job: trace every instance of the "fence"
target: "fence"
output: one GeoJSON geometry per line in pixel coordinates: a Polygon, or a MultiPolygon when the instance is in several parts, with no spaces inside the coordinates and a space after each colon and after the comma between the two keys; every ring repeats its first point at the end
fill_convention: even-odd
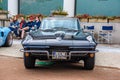
{"type": "Polygon", "coordinates": [[[8,27],[9,25],[9,19],[0,19],[0,26],[2,27],[6,27],[4,26],[8,27]]]}
{"type": "Polygon", "coordinates": [[[98,39],[98,35],[101,30],[102,30],[102,26],[113,26],[112,36],[110,37],[112,38],[111,41],[112,39],[111,43],[116,44],[120,44],[120,34],[119,36],[120,32],[120,23],[93,23],[81,22],[81,27],[84,28],[84,26],[94,26],[94,33],[96,38],[98,39]]]}

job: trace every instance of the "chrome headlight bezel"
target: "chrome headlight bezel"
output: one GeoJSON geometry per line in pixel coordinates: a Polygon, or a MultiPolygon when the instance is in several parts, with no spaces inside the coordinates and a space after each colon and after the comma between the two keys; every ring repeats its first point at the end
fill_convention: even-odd
{"type": "Polygon", "coordinates": [[[91,44],[93,41],[93,37],[89,35],[89,36],[86,37],[86,38],[91,44]]]}
{"type": "Polygon", "coordinates": [[[29,34],[27,37],[27,40],[33,40],[33,39],[29,34]]]}
{"type": "Polygon", "coordinates": [[[22,40],[21,43],[24,44],[28,43],[32,40],[34,39],[29,35],[28,34],[25,38],[25,39],[22,40]]]}

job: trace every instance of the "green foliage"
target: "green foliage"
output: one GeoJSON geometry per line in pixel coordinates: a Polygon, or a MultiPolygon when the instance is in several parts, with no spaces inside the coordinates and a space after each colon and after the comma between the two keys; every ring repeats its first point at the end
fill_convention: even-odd
{"type": "Polygon", "coordinates": [[[64,11],[59,11],[55,10],[57,11],[53,11],[52,14],[53,15],[68,15],[68,13],[64,11]]]}
{"type": "Polygon", "coordinates": [[[107,19],[107,16],[92,16],[92,18],[94,18],[99,19],[97,18],[102,19],[107,19]]]}
{"type": "Polygon", "coordinates": [[[1,8],[0,6],[0,10],[4,10],[1,8]]]}
{"type": "Polygon", "coordinates": [[[92,16],[88,14],[79,14],[74,17],[76,17],[80,19],[85,18],[93,19],[91,18],[98,19],[108,19],[112,20],[116,19],[120,19],[120,16],[102,16],[100,15],[92,16]]]}
{"type": "Polygon", "coordinates": [[[88,14],[80,14],[76,16],[76,17],[80,19],[83,18],[88,18],[92,17],[88,14]]]}
{"type": "Polygon", "coordinates": [[[63,11],[62,7],[58,7],[58,9],[57,10],[53,10],[52,13],[52,15],[65,15],[65,16],[69,14],[65,11],[63,11]]]}

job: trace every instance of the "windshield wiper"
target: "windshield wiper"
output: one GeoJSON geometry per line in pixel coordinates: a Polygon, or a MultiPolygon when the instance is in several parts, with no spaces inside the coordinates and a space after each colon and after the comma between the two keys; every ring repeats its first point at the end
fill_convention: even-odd
{"type": "Polygon", "coordinates": [[[55,28],[47,29],[42,29],[42,31],[48,32],[59,31],[57,30],[68,31],[77,32],[79,30],[72,29],[61,27],[53,27],[55,28]]]}
{"type": "Polygon", "coordinates": [[[71,29],[67,29],[64,31],[68,31],[77,32],[79,30],[71,29]]]}
{"type": "Polygon", "coordinates": [[[51,29],[60,30],[65,30],[69,28],[59,27],[55,27],[51,29]]]}
{"type": "Polygon", "coordinates": [[[64,27],[54,27],[53,29],[57,30],[61,30],[70,31],[79,31],[77,30],[64,27]]]}
{"type": "Polygon", "coordinates": [[[47,32],[52,32],[56,30],[52,29],[42,29],[42,31],[47,32]]]}

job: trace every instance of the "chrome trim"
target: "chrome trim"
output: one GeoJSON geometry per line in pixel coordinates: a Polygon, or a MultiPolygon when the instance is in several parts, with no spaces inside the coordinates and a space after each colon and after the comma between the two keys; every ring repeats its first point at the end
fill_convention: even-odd
{"type": "Polygon", "coordinates": [[[92,49],[96,47],[81,47],[77,46],[79,47],[68,47],[71,48],[83,48],[87,49],[88,48],[92,48],[92,49]]]}
{"type": "Polygon", "coordinates": [[[94,51],[71,51],[68,53],[95,53],[99,51],[96,50],[94,51]]]}
{"type": "MultiPolygon", "coordinates": [[[[46,53],[48,58],[48,60],[50,56],[53,56],[49,54],[49,52],[45,50],[28,50],[20,49],[21,52],[30,52],[41,53],[39,52],[44,53],[46,53]]],[[[71,54],[78,53],[87,53],[84,55],[91,53],[95,53],[99,51],[97,50],[93,51],[70,51],[68,56],[70,61],[71,57],[71,54]]]]}
{"type": "Polygon", "coordinates": [[[24,48],[49,48],[49,46],[24,46],[24,48]]]}
{"type": "Polygon", "coordinates": [[[97,50],[93,51],[70,51],[69,54],[69,61],[71,58],[71,54],[78,53],[84,53],[88,54],[91,53],[95,53],[99,51],[97,50]]]}
{"type": "Polygon", "coordinates": [[[46,53],[49,60],[49,52],[45,50],[28,50],[20,49],[21,52],[30,52],[41,53],[39,52],[44,53],[46,53]]]}

